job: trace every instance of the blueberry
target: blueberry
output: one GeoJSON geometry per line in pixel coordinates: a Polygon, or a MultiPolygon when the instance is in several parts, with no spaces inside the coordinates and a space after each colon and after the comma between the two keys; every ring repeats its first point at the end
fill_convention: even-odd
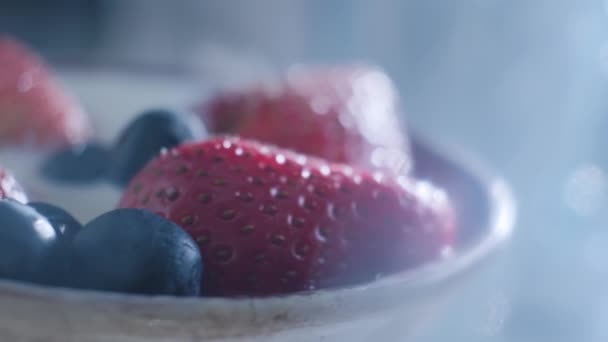
{"type": "Polygon", "coordinates": [[[158,109],[145,112],[127,126],[112,149],[112,161],[109,176],[110,180],[120,186],[126,186],[145,164],[159,154],[163,148],[172,148],[184,142],[195,139],[202,135],[199,124],[194,126],[194,122],[187,122],[186,116],[177,114],[171,111],[158,109]]]}
{"type": "Polygon", "coordinates": [[[49,179],[66,183],[88,183],[100,180],[104,177],[109,161],[109,153],[105,148],[97,144],[87,144],[71,147],[68,149],[58,152],[45,161],[42,167],[42,174],[49,179]]]}
{"type": "Polygon", "coordinates": [[[25,281],[38,281],[47,278],[48,266],[57,246],[58,237],[48,220],[31,207],[9,199],[0,200],[0,277],[2,278],[25,281]]]}
{"type": "Polygon", "coordinates": [[[31,202],[27,204],[47,219],[55,230],[57,236],[62,240],[71,241],[81,229],[82,225],[69,213],[63,209],[50,204],[39,202],[31,202]]]}
{"type": "Polygon", "coordinates": [[[58,240],[55,247],[45,262],[45,271],[37,280],[39,283],[56,286],[69,286],[69,279],[70,277],[69,266],[71,242],[76,235],[82,228],[81,224],[70,214],[65,210],[50,204],[39,202],[32,202],[27,204],[48,220],[54,230],[58,240]]]}
{"type": "Polygon", "coordinates": [[[72,286],[79,288],[107,291],[153,295],[195,296],[200,292],[202,268],[201,255],[195,242],[177,225],[153,213],[139,209],[117,209],[100,216],[86,225],[73,241],[71,266],[72,286]]]}

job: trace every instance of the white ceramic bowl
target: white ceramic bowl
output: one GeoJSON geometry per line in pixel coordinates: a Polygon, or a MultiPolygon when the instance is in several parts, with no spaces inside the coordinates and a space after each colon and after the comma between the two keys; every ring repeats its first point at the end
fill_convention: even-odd
{"type": "MultiPolygon", "coordinates": [[[[437,149],[416,139],[414,155],[418,175],[432,180],[446,188],[456,206],[460,222],[460,236],[454,257],[358,286],[278,297],[248,299],[148,297],[48,288],[0,280],[0,341],[121,341],[128,342],[179,341],[323,342],[406,341],[430,321],[435,313],[463,282],[481,271],[495,253],[508,240],[515,215],[513,201],[505,183],[486,171],[475,162],[457,153],[436,153],[437,149]]],[[[192,94],[192,83],[178,81],[172,76],[143,73],[106,71],[102,69],[84,71],[74,70],[63,72],[64,80],[92,112],[103,138],[110,137],[139,110],[151,106],[180,103],[192,94]]],[[[94,187],[87,190],[67,189],[79,195],[88,190],[93,197],[90,201],[59,200],[73,209],[86,206],[88,213],[79,217],[88,217],[113,207],[112,199],[97,200],[94,187]]],[[[27,183],[42,186],[35,180],[23,179],[27,183]]],[[[48,187],[37,192],[49,191],[48,187]]]]}

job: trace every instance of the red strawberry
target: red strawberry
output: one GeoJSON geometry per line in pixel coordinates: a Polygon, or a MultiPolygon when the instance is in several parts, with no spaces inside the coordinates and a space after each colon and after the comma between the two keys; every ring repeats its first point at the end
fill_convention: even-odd
{"type": "Polygon", "coordinates": [[[233,134],[266,142],[303,153],[320,157],[336,162],[367,167],[390,169],[399,172],[408,171],[410,164],[407,142],[398,107],[398,95],[390,79],[379,69],[361,66],[347,66],[324,69],[310,69],[294,70],[276,84],[265,86],[260,85],[243,91],[221,94],[198,109],[211,132],[233,134]]]}
{"type": "Polygon", "coordinates": [[[89,128],[87,118],[79,104],[63,90],[41,58],[13,39],[0,35],[0,145],[11,144],[20,144],[33,145],[39,147],[56,147],[61,145],[81,142],[89,135],[89,128]]]}
{"type": "Polygon", "coordinates": [[[12,174],[6,171],[7,170],[0,169],[0,198],[11,198],[22,203],[27,203],[27,196],[22,188],[12,175],[12,174]]]}
{"type": "Polygon", "coordinates": [[[181,145],[151,162],[132,180],[119,205],[124,208],[132,207],[148,209],[181,225],[199,243],[206,265],[203,289],[207,295],[267,295],[353,284],[412,267],[436,258],[449,249],[454,239],[455,221],[445,194],[428,184],[401,177],[398,182],[338,164],[326,164],[322,160],[295,154],[290,151],[236,138],[217,138],[206,142],[181,145]]]}

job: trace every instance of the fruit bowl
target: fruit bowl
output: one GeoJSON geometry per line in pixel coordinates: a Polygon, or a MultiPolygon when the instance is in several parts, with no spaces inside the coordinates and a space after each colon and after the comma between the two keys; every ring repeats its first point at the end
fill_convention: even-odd
{"type": "MultiPolygon", "coordinates": [[[[514,203],[508,188],[502,180],[462,153],[436,147],[416,137],[413,144],[415,171],[419,177],[428,178],[446,189],[455,204],[461,232],[452,257],[443,260],[357,286],[290,295],[261,298],[193,298],[151,297],[49,288],[0,280],[0,339],[15,341],[235,341],[289,341],[293,342],[332,341],[406,340],[432,319],[433,315],[463,282],[480,272],[510,236],[515,215],[514,203]]],[[[96,127],[102,139],[112,139],[120,127],[140,110],[151,106],[185,104],[196,82],[185,76],[153,72],[90,67],[64,69],[62,75],[67,86],[79,96],[93,115],[96,127]]],[[[92,196],[90,201],[66,201],[63,205],[84,220],[115,206],[121,191],[108,190],[109,185],[99,185],[87,189],[63,189],[81,195],[87,190],[92,196]]],[[[51,191],[37,180],[33,173],[20,177],[34,196],[51,191]]]]}

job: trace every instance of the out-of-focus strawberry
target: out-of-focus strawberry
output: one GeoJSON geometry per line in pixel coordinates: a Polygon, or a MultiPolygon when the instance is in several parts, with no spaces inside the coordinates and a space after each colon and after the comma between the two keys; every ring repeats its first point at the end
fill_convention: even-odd
{"type": "Polygon", "coordinates": [[[39,148],[53,148],[64,145],[82,142],[87,138],[90,132],[88,119],[78,102],[62,88],[45,63],[40,57],[20,43],[6,36],[0,35],[0,145],[20,145],[33,146],[39,148]]]}
{"type": "Polygon", "coordinates": [[[235,134],[245,138],[251,138],[332,161],[370,168],[388,169],[400,173],[409,171],[411,163],[408,140],[401,118],[398,94],[392,82],[382,70],[371,66],[354,65],[338,67],[293,69],[282,79],[272,84],[258,85],[244,90],[221,93],[197,109],[211,132],[235,134]]]}

